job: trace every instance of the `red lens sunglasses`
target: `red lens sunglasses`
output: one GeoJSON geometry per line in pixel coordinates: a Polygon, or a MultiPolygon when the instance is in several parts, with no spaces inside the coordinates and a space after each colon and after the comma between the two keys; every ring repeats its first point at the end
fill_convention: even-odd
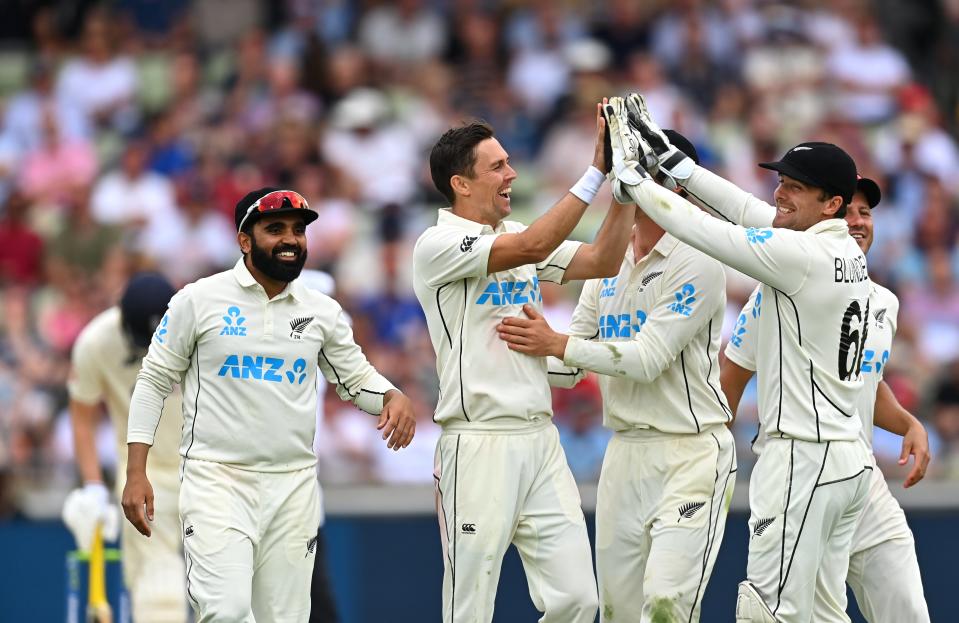
{"type": "Polygon", "coordinates": [[[255,211],[261,213],[265,213],[283,208],[304,209],[309,210],[309,205],[305,198],[295,191],[283,190],[271,192],[265,195],[252,204],[247,210],[237,229],[238,231],[242,231],[243,225],[251,214],[255,211]]]}

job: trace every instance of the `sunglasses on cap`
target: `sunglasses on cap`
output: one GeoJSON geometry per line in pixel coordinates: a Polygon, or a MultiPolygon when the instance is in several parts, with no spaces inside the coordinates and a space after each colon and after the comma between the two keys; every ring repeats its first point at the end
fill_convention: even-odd
{"type": "Polygon", "coordinates": [[[283,190],[268,193],[253,203],[247,210],[236,231],[242,231],[244,225],[249,216],[255,212],[266,213],[283,209],[298,209],[309,210],[309,205],[305,198],[295,191],[283,190]]]}

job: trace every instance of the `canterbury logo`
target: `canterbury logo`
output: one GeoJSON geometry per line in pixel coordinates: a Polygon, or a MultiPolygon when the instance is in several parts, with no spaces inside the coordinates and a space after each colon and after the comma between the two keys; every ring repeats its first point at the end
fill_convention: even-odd
{"type": "Polygon", "coordinates": [[[475,524],[471,523],[463,523],[461,529],[463,534],[476,534],[476,529],[475,524]]]}
{"type": "Polygon", "coordinates": [[[184,534],[184,538],[186,538],[190,537],[194,535],[194,527],[191,525],[185,529],[184,534]]]}
{"type": "Polygon", "coordinates": [[[775,518],[766,518],[758,521],[755,526],[753,533],[756,536],[761,536],[764,532],[775,520],[775,518]]]}
{"type": "Polygon", "coordinates": [[[690,502],[679,507],[678,512],[680,516],[677,522],[683,518],[690,519],[701,509],[705,506],[705,502],[690,502]]]}
{"type": "Polygon", "coordinates": [[[652,281],[663,274],[663,270],[649,273],[642,278],[641,285],[643,287],[645,287],[652,281]]]}

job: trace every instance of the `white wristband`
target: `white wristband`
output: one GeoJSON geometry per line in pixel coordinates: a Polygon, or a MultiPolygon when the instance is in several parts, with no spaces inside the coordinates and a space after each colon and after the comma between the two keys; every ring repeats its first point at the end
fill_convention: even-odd
{"type": "Polygon", "coordinates": [[[587,204],[591,203],[600,189],[605,179],[605,175],[594,166],[590,166],[580,179],[569,189],[569,192],[587,204]]]}

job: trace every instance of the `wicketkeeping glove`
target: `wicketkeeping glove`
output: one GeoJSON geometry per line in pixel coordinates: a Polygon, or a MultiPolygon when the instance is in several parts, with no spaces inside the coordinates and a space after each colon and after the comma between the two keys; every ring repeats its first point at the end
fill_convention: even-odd
{"type": "Polygon", "coordinates": [[[603,111],[609,133],[612,156],[612,166],[608,176],[611,182],[614,198],[621,203],[633,203],[632,199],[622,187],[636,185],[651,177],[643,166],[649,148],[629,125],[628,114],[625,101],[620,97],[612,97],[608,102],[603,111]]]}
{"type": "Polygon", "coordinates": [[[695,167],[695,162],[680,150],[672,146],[664,132],[652,119],[644,100],[641,95],[634,93],[627,97],[628,120],[631,127],[637,131],[644,141],[651,148],[655,161],[647,163],[649,171],[654,173],[656,180],[665,187],[671,190],[676,190],[690,177],[695,167]]]}
{"type": "Polygon", "coordinates": [[[79,549],[83,551],[89,551],[92,543],[96,525],[100,524],[104,541],[108,542],[116,540],[119,536],[120,528],[119,513],[117,507],[109,502],[109,495],[105,486],[101,483],[90,483],[81,488],[71,491],[66,498],[62,511],[62,519],[74,537],[79,549]]]}

